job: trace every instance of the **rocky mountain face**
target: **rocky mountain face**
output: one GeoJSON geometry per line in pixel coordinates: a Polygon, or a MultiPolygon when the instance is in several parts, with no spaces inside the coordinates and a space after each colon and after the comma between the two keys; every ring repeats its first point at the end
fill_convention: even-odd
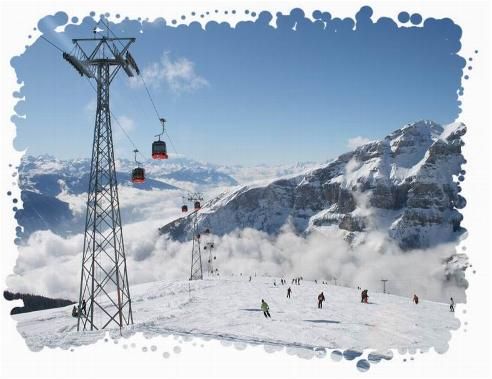
{"type": "MultiPolygon", "coordinates": [[[[216,236],[226,234],[234,230],[248,227],[264,231],[271,234],[278,233],[285,224],[289,223],[298,234],[308,233],[314,230],[335,229],[343,233],[346,240],[355,241],[372,231],[381,232],[394,241],[403,249],[424,248],[455,240],[464,230],[460,225],[462,217],[459,211],[466,203],[460,193],[465,171],[460,167],[466,162],[461,153],[462,137],[466,131],[464,124],[452,124],[444,127],[431,121],[418,121],[395,131],[380,141],[371,142],[343,155],[321,167],[303,174],[272,181],[264,185],[245,185],[224,193],[205,205],[198,216],[200,228],[210,228],[216,236]]],[[[169,233],[173,239],[184,240],[191,238],[191,217],[184,217],[162,227],[159,231],[164,234],[169,233]]]]}

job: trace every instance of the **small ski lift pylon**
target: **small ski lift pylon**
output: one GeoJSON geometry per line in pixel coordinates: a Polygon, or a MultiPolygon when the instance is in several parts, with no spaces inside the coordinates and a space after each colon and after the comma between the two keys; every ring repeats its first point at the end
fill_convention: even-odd
{"type": "Polygon", "coordinates": [[[161,141],[161,137],[165,132],[165,124],[166,120],[163,118],[158,119],[160,120],[162,127],[162,132],[154,137],[158,137],[158,140],[153,142],[152,145],[152,158],[156,160],[159,160],[168,159],[167,149],[165,141],[161,141]]]}
{"type": "Polygon", "coordinates": [[[132,183],[136,184],[140,184],[145,182],[145,172],[144,168],[142,168],[137,160],[137,153],[139,152],[136,148],[133,152],[135,153],[135,161],[137,165],[137,167],[132,170],[132,177],[131,179],[132,183]]]}

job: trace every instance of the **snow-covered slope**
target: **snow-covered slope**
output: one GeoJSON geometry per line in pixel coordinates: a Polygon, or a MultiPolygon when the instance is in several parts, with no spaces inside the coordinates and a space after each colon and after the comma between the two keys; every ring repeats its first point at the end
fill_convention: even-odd
{"type": "MultiPolygon", "coordinates": [[[[199,223],[203,229],[210,228],[217,236],[248,227],[271,233],[278,233],[286,223],[290,223],[298,233],[307,233],[314,229],[335,228],[345,232],[345,238],[350,241],[360,241],[368,231],[377,231],[396,241],[402,249],[424,248],[455,240],[464,231],[460,225],[463,216],[457,210],[465,206],[465,199],[458,194],[461,190],[459,182],[465,178],[461,166],[465,161],[461,153],[462,137],[466,130],[463,124],[453,124],[445,128],[431,121],[421,121],[404,126],[380,141],[371,142],[343,155],[321,167],[302,174],[253,185],[240,186],[231,191],[225,192],[207,204],[199,214],[199,223]]],[[[182,218],[161,228],[161,233],[169,233],[175,239],[184,240],[190,237],[191,218],[182,218]]]]}
{"type": "MultiPolygon", "coordinates": [[[[450,331],[458,328],[460,323],[449,310],[447,304],[431,302],[424,299],[416,306],[411,299],[387,294],[369,292],[369,304],[360,303],[360,290],[305,281],[298,285],[291,285],[292,295],[290,299],[286,298],[287,285],[273,285],[274,278],[253,277],[251,283],[246,276],[220,279],[210,279],[201,281],[165,282],[148,283],[132,287],[132,302],[135,325],[122,331],[124,336],[137,332],[144,332],[147,336],[177,334],[214,338],[240,342],[282,346],[298,349],[300,355],[318,348],[363,350],[371,348],[382,351],[389,349],[426,349],[430,347],[445,348],[451,336],[450,331]],[[260,309],[261,298],[269,304],[272,319],[265,319],[260,309]],[[322,309],[317,308],[317,296],[323,290],[326,300],[322,309]]],[[[38,350],[45,346],[67,348],[71,346],[90,343],[104,336],[101,332],[77,333],[76,328],[76,319],[71,317],[71,306],[49,310],[22,314],[13,316],[18,322],[17,328],[31,349],[38,350]]],[[[112,335],[118,339],[119,331],[113,330],[112,335]]]]}

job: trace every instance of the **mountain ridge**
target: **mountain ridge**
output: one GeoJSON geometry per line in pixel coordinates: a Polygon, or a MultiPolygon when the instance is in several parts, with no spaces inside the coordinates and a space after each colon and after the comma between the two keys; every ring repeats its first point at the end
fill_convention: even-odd
{"type": "MultiPolygon", "coordinates": [[[[210,228],[214,234],[223,235],[238,229],[249,227],[272,234],[279,232],[285,224],[291,223],[297,233],[308,233],[315,229],[335,227],[345,232],[343,238],[352,242],[371,230],[386,230],[387,237],[396,241],[402,249],[424,248],[457,239],[465,230],[461,227],[462,215],[458,210],[466,206],[466,201],[459,193],[461,189],[459,182],[464,180],[464,171],[460,166],[466,162],[461,153],[462,137],[466,132],[464,124],[455,123],[444,127],[432,121],[424,120],[405,125],[391,133],[382,140],[370,142],[342,155],[320,167],[304,174],[272,181],[266,185],[245,185],[220,195],[205,205],[198,218],[201,229],[210,228]],[[459,177],[455,182],[453,176],[459,177]]],[[[189,238],[191,230],[190,218],[183,217],[160,228],[161,235],[169,233],[172,239],[183,240],[189,238]]]]}

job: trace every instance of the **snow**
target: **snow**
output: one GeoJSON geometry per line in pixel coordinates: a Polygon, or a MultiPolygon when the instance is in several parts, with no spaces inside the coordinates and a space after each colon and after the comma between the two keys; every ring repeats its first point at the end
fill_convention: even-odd
{"type": "MultiPolygon", "coordinates": [[[[300,355],[318,348],[363,350],[372,348],[382,352],[391,349],[422,349],[446,347],[451,335],[450,331],[458,328],[460,323],[446,304],[427,301],[423,298],[417,306],[408,298],[382,293],[369,293],[369,304],[360,304],[360,291],[356,289],[305,281],[299,285],[280,285],[280,278],[259,277],[238,276],[219,279],[211,278],[199,281],[155,282],[131,287],[134,325],[123,329],[123,337],[142,331],[147,337],[175,334],[247,343],[282,346],[298,349],[300,355]],[[260,309],[261,298],[270,305],[271,319],[265,319],[260,309]],[[317,296],[322,290],[327,298],[322,309],[317,309],[317,296]],[[293,289],[291,299],[286,298],[286,291],[289,286],[293,289]]],[[[76,320],[71,315],[72,306],[17,315],[13,316],[18,323],[17,328],[31,349],[39,350],[45,346],[67,348],[76,345],[88,344],[104,337],[104,332],[76,332],[76,320]]],[[[119,338],[119,331],[115,328],[111,332],[112,338],[119,338]]]]}

